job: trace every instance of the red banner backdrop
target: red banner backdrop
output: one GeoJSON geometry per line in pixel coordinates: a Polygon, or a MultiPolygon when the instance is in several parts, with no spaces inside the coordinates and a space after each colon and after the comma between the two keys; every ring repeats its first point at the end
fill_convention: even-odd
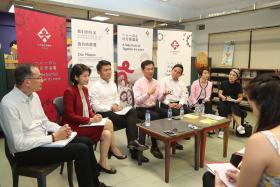
{"type": "Polygon", "coordinates": [[[19,63],[31,63],[36,64],[39,66],[44,82],[42,91],[38,92],[45,112],[49,119],[52,121],[56,121],[56,113],[54,105],[52,103],[53,99],[58,96],[62,96],[68,84],[68,76],[66,48],[66,18],[36,11],[17,7],[15,10],[16,34],[18,50],[18,55],[19,63]]]}

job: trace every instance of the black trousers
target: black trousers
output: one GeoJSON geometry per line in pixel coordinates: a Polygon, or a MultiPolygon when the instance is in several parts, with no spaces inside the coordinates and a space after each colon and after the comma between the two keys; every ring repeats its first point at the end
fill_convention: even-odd
{"type": "MultiPolygon", "coordinates": [[[[149,108],[137,107],[136,110],[137,110],[138,118],[144,120],[145,120],[146,109],[147,110],[151,111],[150,112],[151,117],[151,121],[165,118],[166,114],[165,110],[161,109],[162,108],[153,107],[149,108]]],[[[157,143],[155,138],[151,138],[152,142],[152,148],[157,147],[157,143]]],[[[141,137],[141,143],[145,144],[145,136],[141,136],[140,139],[141,137]]]]}
{"type": "Polygon", "coordinates": [[[98,179],[99,173],[97,169],[97,162],[94,154],[93,147],[91,140],[85,137],[75,137],[72,141],[63,148],[45,147],[41,147],[35,148],[29,151],[19,152],[15,154],[15,158],[19,163],[33,165],[47,164],[51,164],[65,161],[69,161],[74,160],[75,169],[79,187],[95,187],[99,186],[99,181],[98,179]]]}
{"type": "MultiPolygon", "coordinates": [[[[161,103],[160,106],[161,109],[164,110],[165,118],[167,118],[167,114],[169,107],[169,106],[163,103],[161,103]]],[[[185,114],[190,113],[191,113],[194,111],[188,107],[188,106],[184,104],[183,106],[184,110],[184,112],[185,114]]],[[[172,115],[175,116],[179,116],[180,114],[180,109],[176,109],[172,108],[172,115]]]]}
{"type": "Polygon", "coordinates": [[[138,138],[138,129],[136,125],[138,123],[138,119],[137,112],[133,107],[126,115],[119,115],[111,111],[105,112],[99,112],[103,117],[107,117],[111,120],[112,120],[114,127],[115,130],[124,128],[126,129],[127,141],[129,142],[134,140],[138,138]]]}

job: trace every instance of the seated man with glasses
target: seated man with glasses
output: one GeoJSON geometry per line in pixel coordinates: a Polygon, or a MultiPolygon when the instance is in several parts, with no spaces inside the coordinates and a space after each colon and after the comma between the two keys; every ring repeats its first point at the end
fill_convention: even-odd
{"type": "Polygon", "coordinates": [[[61,127],[57,124],[49,121],[43,110],[39,97],[36,92],[41,90],[43,81],[39,68],[34,65],[28,64],[20,64],[15,71],[15,88],[2,98],[0,109],[1,121],[1,126],[4,132],[10,152],[13,154],[17,162],[24,164],[35,165],[49,164],[72,160],[75,160],[75,168],[79,187],[106,187],[106,185],[98,180],[97,162],[93,150],[93,144],[88,138],[82,137],[76,137],[68,144],[64,147],[60,148],[52,147],[42,147],[43,145],[68,138],[72,132],[70,127],[66,124],[61,127]]]}

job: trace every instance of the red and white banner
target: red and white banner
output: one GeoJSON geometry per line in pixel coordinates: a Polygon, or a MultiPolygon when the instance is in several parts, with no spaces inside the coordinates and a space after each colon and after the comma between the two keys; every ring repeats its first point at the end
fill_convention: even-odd
{"type": "Polygon", "coordinates": [[[153,29],[125,26],[118,26],[118,36],[117,40],[118,56],[118,70],[117,74],[118,90],[120,96],[121,106],[132,105],[133,102],[132,88],[136,80],[142,76],[141,63],[146,60],[152,60],[153,38],[153,29]]]}
{"type": "Polygon", "coordinates": [[[162,78],[171,74],[171,71],[174,65],[178,64],[182,64],[184,68],[184,70],[183,74],[180,78],[185,84],[186,85],[190,85],[191,70],[191,52],[192,34],[191,32],[181,31],[162,30],[158,30],[158,45],[157,56],[158,76],[158,81],[162,78]]]}
{"type": "Polygon", "coordinates": [[[68,85],[68,75],[66,49],[66,18],[36,11],[16,7],[15,12],[16,34],[18,50],[18,55],[19,63],[31,63],[39,66],[44,82],[42,91],[38,92],[45,112],[49,119],[52,121],[56,121],[56,113],[55,108],[52,102],[55,97],[62,96],[64,91],[68,85]]]}

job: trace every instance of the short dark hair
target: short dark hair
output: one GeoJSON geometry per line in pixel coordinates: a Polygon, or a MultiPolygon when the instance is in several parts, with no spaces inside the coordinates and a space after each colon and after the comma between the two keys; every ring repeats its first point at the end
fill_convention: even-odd
{"type": "Polygon", "coordinates": [[[10,49],[13,45],[17,45],[17,42],[18,41],[14,40],[10,43],[9,47],[10,45],[10,49]]]}
{"type": "Polygon", "coordinates": [[[280,124],[280,77],[279,75],[271,74],[261,74],[252,80],[247,84],[245,88],[245,92],[247,95],[248,99],[249,99],[255,103],[259,110],[259,116],[257,124],[257,132],[259,131],[268,130],[273,128],[280,124]]]}
{"type": "Polygon", "coordinates": [[[181,70],[181,76],[183,73],[184,69],[182,64],[177,64],[173,66],[172,70],[177,67],[181,68],[182,72],[181,70]]]}
{"type": "Polygon", "coordinates": [[[111,62],[105,60],[101,60],[101,62],[100,60],[96,66],[97,71],[101,71],[102,67],[108,65],[109,65],[111,66],[111,62]]]}
{"type": "Polygon", "coordinates": [[[202,66],[204,67],[201,67],[198,71],[199,76],[202,76],[203,72],[204,71],[208,71],[210,74],[210,71],[208,67],[202,66]]]}
{"type": "Polygon", "coordinates": [[[152,64],[154,67],[154,62],[150,60],[146,60],[142,62],[141,65],[142,70],[144,70],[146,66],[152,64]]]}
{"type": "Polygon", "coordinates": [[[32,64],[18,64],[16,68],[14,73],[15,79],[15,83],[17,86],[21,86],[23,83],[25,78],[28,77],[32,76],[32,74],[33,74],[31,69],[34,67],[38,67],[36,65],[32,64]]]}
{"type": "Polygon", "coordinates": [[[78,83],[75,79],[75,76],[79,77],[80,75],[86,71],[90,72],[88,73],[91,74],[91,69],[87,66],[84,64],[75,64],[72,68],[70,74],[70,78],[71,82],[75,85],[79,84],[78,83]]]}

